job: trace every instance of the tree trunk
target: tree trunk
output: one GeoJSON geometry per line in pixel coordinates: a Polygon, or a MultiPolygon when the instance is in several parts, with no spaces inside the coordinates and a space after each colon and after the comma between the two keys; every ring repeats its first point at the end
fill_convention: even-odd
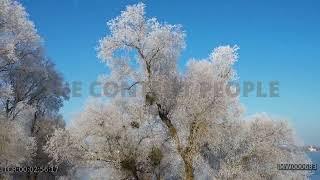
{"type": "Polygon", "coordinates": [[[185,179],[188,180],[193,180],[194,178],[193,171],[192,162],[193,161],[189,160],[189,158],[183,158],[184,163],[185,179]]]}
{"type": "Polygon", "coordinates": [[[8,99],[6,102],[6,118],[9,119],[9,111],[10,113],[9,105],[10,101],[8,99]]]}
{"type": "Polygon", "coordinates": [[[185,172],[185,180],[194,180],[193,172],[192,159],[192,155],[189,154],[189,151],[184,152],[182,149],[178,135],[176,129],[169,118],[168,119],[167,113],[166,113],[161,109],[161,105],[157,104],[158,106],[158,110],[160,119],[164,122],[168,129],[169,130],[169,134],[173,140],[174,140],[177,147],[177,150],[183,160],[184,164],[185,172]]]}
{"type": "Polygon", "coordinates": [[[34,136],[35,129],[36,127],[36,125],[37,121],[36,123],[37,119],[37,114],[35,111],[34,116],[34,117],[32,121],[31,128],[31,135],[34,136]]]}

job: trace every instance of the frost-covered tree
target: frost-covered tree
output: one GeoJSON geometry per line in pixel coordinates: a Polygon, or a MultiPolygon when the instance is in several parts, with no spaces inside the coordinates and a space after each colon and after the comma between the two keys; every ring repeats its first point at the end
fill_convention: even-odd
{"type": "Polygon", "coordinates": [[[36,30],[32,21],[30,21],[27,13],[22,5],[14,0],[0,0],[0,106],[1,132],[1,146],[3,150],[1,154],[1,167],[9,165],[17,165],[23,163],[31,165],[44,165],[43,161],[47,162],[51,160],[44,154],[42,146],[46,143],[46,136],[52,134],[51,130],[57,127],[64,127],[58,112],[62,105],[63,100],[68,98],[69,90],[62,77],[56,70],[54,65],[45,55],[41,39],[36,30]]]}
{"type": "Polygon", "coordinates": [[[18,3],[14,1],[10,0],[1,0],[0,3],[0,67],[0,85],[1,103],[2,107],[5,106],[6,101],[12,97],[12,88],[10,83],[4,80],[9,77],[8,72],[11,67],[9,67],[22,59],[31,51],[35,48],[36,50],[35,44],[39,44],[39,37],[37,34],[33,24],[28,18],[28,16],[23,7],[18,3]]]}
{"type": "Polygon", "coordinates": [[[34,138],[28,136],[28,134],[21,124],[18,123],[20,122],[13,121],[9,121],[3,118],[0,118],[0,165],[1,167],[16,166],[20,165],[22,163],[27,162],[31,160],[35,150],[35,143],[34,138]]]}
{"type": "Polygon", "coordinates": [[[62,100],[68,96],[68,90],[60,74],[56,71],[52,62],[45,56],[40,38],[34,26],[32,21],[29,20],[28,15],[22,5],[16,1],[12,0],[1,0],[0,4],[0,86],[1,102],[4,107],[8,117],[14,117],[16,112],[16,108],[19,103],[35,106],[43,112],[47,106],[50,110],[57,111],[62,105],[62,100]],[[6,98],[10,94],[12,98],[6,98]]]}
{"type": "Polygon", "coordinates": [[[66,130],[60,129],[56,131],[47,146],[45,151],[49,152],[57,163],[67,161],[79,167],[88,167],[88,165],[95,167],[103,167],[115,170],[109,179],[115,179],[133,177],[138,178],[142,176],[150,176],[160,164],[162,154],[160,150],[163,140],[166,136],[163,127],[161,127],[156,118],[147,112],[145,107],[143,107],[143,100],[123,101],[118,99],[111,103],[93,102],[88,104],[83,113],[79,114],[71,126],[66,130]]]}
{"type": "Polygon", "coordinates": [[[10,82],[6,81],[9,76],[8,72],[13,64],[17,62],[27,54],[35,46],[30,46],[39,41],[39,37],[37,34],[33,24],[28,18],[24,9],[19,3],[9,0],[0,0],[0,102],[0,120],[1,128],[0,132],[1,134],[0,138],[1,152],[1,167],[12,165],[17,165],[31,160],[35,149],[35,142],[34,138],[30,137],[30,133],[26,129],[22,119],[32,117],[31,113],[35,110],[30,106],[17,103],[16,110],[20,112],[15,121],[14,121],[7,115],[6,106],[6,102],[14,98],[14,92],[10,82]]]}
{"type": "Polygon", "coordinates": [[[99,52],[98,56],[109,66],[111,73],[103,78],[104,82],[113,81],[128,84],[124,89],[129,91],[136,87],[136,97],[116,97],[112,99],[108,99],[106,103],[89,103],[86,109],[75,118],[74,124],[65,130],[61,129],[56,131],[45,148],[56,163],[67,161],[79,167],[103,167],[109,169],[108,178],[115,179],[125,178],[130,179],[241,179],[262,179],[293,178],[302,179],[307,177],[305,172],[285,172],[276,170],[276,163],[297,163],[308,162],[306,156],[296,148],[294,137],[289,126],[283,121],[274,120],[265,115],[258,115],[252,120],[246,120],[243,116],[243,110],[238,98],[226,93],[225,87],[237,78],[233,65],[238,59],[237,46],[221,46],[214,49],[208,58],[200,60],[190,60],[184,74],[177,71],[177,61],[181,52],[185,46],[185,33],[179,25],[173,25],[158,22],[156,18],[147,18],[145,14],[145,5],[141,4],[129,6],[116,18],[108,22],[110,33],[100,41],[99,52]]]}

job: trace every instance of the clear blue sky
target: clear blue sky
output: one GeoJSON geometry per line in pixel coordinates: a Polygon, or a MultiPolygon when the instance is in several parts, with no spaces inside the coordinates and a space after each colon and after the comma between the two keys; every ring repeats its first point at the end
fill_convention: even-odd
{"type": "MultiPolygon", "coordinates": [[[[143,1],[147,6],[147,15],[172,24],[182,24],[187,33],[187,47],[182,56],[179,69],[183,69],[185,63],[190,57],[205,58],[215,46],[227,44],[236,44],[240,46],[240,59],[236,66],[241,81],[249,80],[254,81],[260,80],[266,82],[277,79],[280,83],[280,98],[258,98],[253,95],[241,98],[247,109],[248,114],[256,112],[266,112],[278,116],[290,119],[298,134],[305,142],[320,145],[320,62],[320,1],[314,0],[297,1],[293,0],[288,1],[276,0],[239,0],[201,1],[148,0],[143,1]]],[[[95,49],[99,39],[107,34],[106,21],[118,15],[128,4],[133,4],[139,2],[130,0],[22,0],[22,3],[26,8],[45,42],[47,52],[67,81],[80,81],[84,83],[82,97],[74,97],[69,100],[61,111],[67,121],[80,110],[88,97],[88,86],[89,82],[95,81],[98,75],[106,72],[106,67],[96,57],[95,49]]]]}

